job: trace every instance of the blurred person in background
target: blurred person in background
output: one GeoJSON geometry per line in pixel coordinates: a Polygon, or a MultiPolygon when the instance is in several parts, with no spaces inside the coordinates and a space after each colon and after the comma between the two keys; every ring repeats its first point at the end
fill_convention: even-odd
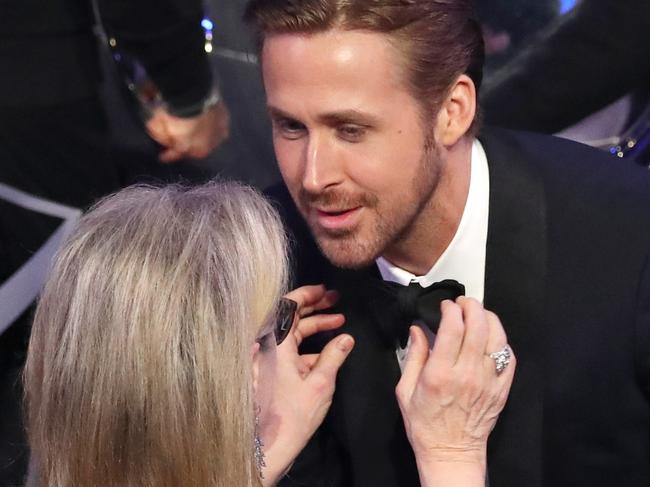
{"type": "MultiPolygon", "coordinates": [[[[57,487],[124,486],[275,486],[323,419],[331,403],[337,372],[354,346],[353,338],[345,334],[332,338],[319,354],[298,355],[300,341],[318,332],[336,329],[345,321],[341,315],[320,313],[336,302],[336,294],[319,285],[299,288],[285,295],[288,274],[287,243],[278,214],[258,193],[233,183],[194,187],[130,187],[100,202],[81,221],[59,253],[37,309],[25,374],[28,426],[32,455],[29,486],[57,487]]],[[[485,471],[460,462],[430,459],[426,446],[442,442],[453,450],[471,443],[480,454],[504,404],[514,372],[514,363],[499,376],[470,343],[477,339],[497,338],[504,332],[497,322],[487,323],[474,302],[444,303],[438,343],[431,353],[422,331],[412,330],[413,343],[398,393],[404,404],[403,417],[415,446],[421,447],[420,468],[423,486],[484,487],[485,471]],[[440,383],[435,377],[451,365],[466,367],[478,379],[471,386],[454,376],[440,383]]]]}
{"type": "MultiPolygon", "coordinates": [[[[581,0],[570,12],[561,17],[505,66],[486,81],[481,94],[481,99],[486,123],[506,127],[548,133],[558,132],[578,122],[629,93],[633,93],[637,100],[624,116],[633,119],[641,113],[650,99],[650,57],[648,53],[648,29],[650,25],[650,3],[646,0],[581,0]]],[[[602,121],[611,126],[610,136],[619,126],[613,114],[602,121]]],[[[623,121],[620,127],[624,130],[627,121],[623,121]]]]}
{"type": "Polygon", "coordinates": [[[485,76],[488,77],[492,71],[502,66],[556,17],[558,13],[558,2],[554,0],[477,0],[476,3],[478,15],[482,25],[486,53],[485,76]]]}
{"type": "MultiPolygon", "coordinates": [[[[31,318],[30,306],[39,290],[52,255],[61,239],[83,210],[98,198],[127,184],[126,170],[112,157],[109,127],[99,94],[101,78],[93,5],[87,0],[37,2],[33,0],[9,0],[2,3],[0,18],[0,58],[3,68],[0,78],[0,403],[4,404],[0,424],[0,485],[20,485],[25,470],[27,454],[18,405],[21,393],[17,378],[23,363],[31,318]]],[[[147,125],[149,132],[162,146],[161,159],[168,161],[204,156],[228,135],[228,111],[218,96],[205,49],[204,32],[200,25],[203,9],[199,0],[126,1],[120,0],[98,0],[102,19],[123,50],[131,53],[144,67],[161,92],[163,102],[147,125]]]]}

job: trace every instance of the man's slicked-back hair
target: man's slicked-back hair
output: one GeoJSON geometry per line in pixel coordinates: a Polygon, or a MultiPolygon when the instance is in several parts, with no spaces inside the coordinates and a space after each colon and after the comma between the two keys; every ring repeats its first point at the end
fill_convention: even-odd
{"type": "MultiPolygon", "coordinates": [[[[483,39],[473,0],[251,0],[246,8],[245,19],[254,28],[261,49],[267,35],[284,33],[313,34],[333,29],[367,31],[387,34],[391,43],[401,55],[407,81],[414,96],[428,112],[437,111],[453,82],[463,73],[472,79],[478,92],[481,83],[484,57],[483,39]]],[[[478,114],[471,131],[476,129],[478,114]]]]}

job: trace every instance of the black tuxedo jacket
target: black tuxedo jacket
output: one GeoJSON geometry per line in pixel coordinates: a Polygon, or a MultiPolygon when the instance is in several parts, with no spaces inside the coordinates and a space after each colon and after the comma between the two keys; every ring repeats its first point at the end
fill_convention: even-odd
{"type": "MultiPolygon", "coordinates": [[[[486,263],[485,306],[499,314],[518,359],[518,367],[509,400],[491,436],[488,448],[489,487],[586,486],[650,486],[650,270],[647,265],[650,248],[650,177],[648,171],[578,144],[546,136],[486,130],[480,139],[487,153],[490,173],[490,205],[486,263]]],[[[343,294],[337,310],[347,315],[343,330],[354,335],[357,344],[339,374],[334,402],[326,419],[281,486],[411,487],[419,485],[413,454],[407,440],[393,390],[400,375],[393,347],[384,345],[372,321],[381,308],[363,298],[364,281],[378,278],[376,268],[350,272],[332,267],[319,252],[285,190],[272,191],[294,236],[297,284],[324,282],[343,294]]]]}

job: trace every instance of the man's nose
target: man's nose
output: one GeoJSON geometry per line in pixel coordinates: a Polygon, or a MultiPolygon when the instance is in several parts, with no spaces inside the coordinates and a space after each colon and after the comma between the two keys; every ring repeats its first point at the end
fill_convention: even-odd
{"type": "Polygon", "coordinates": [[[338,159],[336,149],[325,134],[311,134],[309,141],[305,149],[305,166],[303,178],[303,188],[307,191],[313,193],[318,193],[322,191],[327,187],[334,186],[342,182],[342,173],[340,161],[338,159]]]}

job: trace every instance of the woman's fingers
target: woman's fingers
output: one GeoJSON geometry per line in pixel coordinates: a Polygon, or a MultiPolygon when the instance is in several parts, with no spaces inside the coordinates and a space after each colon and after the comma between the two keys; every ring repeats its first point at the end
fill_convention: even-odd
{"type": "Polygon", "coordinates": [[[327,291],[324,285],[320,284],[321,285],[308,285],[299,287],[286,294],[285,297],[293,300],[298,304],[298,308],[301,309],[310,306],[322,299],[325,295],[327,291]]]}
{"type": "Polygon", "coordinates": [[[341,326],[345,321],[344,315],[340,314],[319,314],[300,319],[292,332],[295,338],[295,342],[298,347],[304,339],[317,333],[335,329],[341,326]]]}
{"type": "Polygon", "coordinates": [[[408,351],[401,378],[396,389],[396,396],[401,407],[408,402],[416,386],[423,368],[429,355],[429,350],[428,341],[424,333],[420,327],[416,326],[411,326],[409,332],[410,339],[408,351]]]}
{"type": "Polygon", "coordinates": [[[487,354],[501,350],[507,343],[507,337],[502,325],[497,315],[490,311],[485,311],[487,324],[488,324],[489,332],[485,350],[487,354]]]}
{"type": "Polygon", "coordinates": [[[335,290],[327,290],[323,295],[318,301],[311,304],[303,307],[300,311],[301,316],[306,316],[311,314],[316,311],[327,309],[335,305],[339,298],[339,293],[335,290]]]}
{"type": "Polygon", "coordinates": [[[485,310],[480,302],[475,299],[464,297],[459,297],[456,302],[461,307],[463,314],[463,320],[465,324],[465,334],[459,356],[458,361],[461,366],[469,368],[476,368],[481,367],[484,361],[484,356],[489,335],[489,329],[485,310]]]}
{"type": "Polygon", "coordinates": [[[304,339],[319,332],[330,330],[340,327],[345,321],[342,314],[325,314],[311,315],[316,311],[326,309],[335,304],[339,296],[336,291],[329,290],[323,285],[306,285],[293,290],[285,295],[285,297],[297,302],[297,312],[300,318],[294,327],[292,332],[295,339],[295,343],[299,346],[304,339]]]}
{"type": "Polygon", "coordinates": [[[297,302],[300,316],[307,316],[317,311],[329,308],[337,302],[340,294],[334,290],[328,290],[323,284],[317,285],[310,285],[299,287],[284,296],[297,302]]]}
{"type": "Polygon", "coordinates": [[[334,290],[327,290],[317,299],[313,299],[310,301],[306,302],[303,306],[299,306],[299,312],[300,316],[308,316],[317,311],[327,309],[335,305],[339,298],[339,293],[334,290]]]}
{"type": "Polygon", "coordinates": [[[509,362],[498,376],[499,382],[499,387],[503,387],[503,404],[508,394],[513,379],[516,366],[516,358],[514,352],[508,344],[506,334],[500,321],[496,314],[486,310],[486,316],[490,332],[486,347],[485,355],[488,360],[489,375],[496,374],[496,363],[495,359],[491,358],[490,354],[503,351],[504,347],[508,345],[510,357],[509,362]]]}
{"type": "Polygon", "coordinates": [[[330,340],[320,353],[317,360],[313,366],[309,375],[309,380],[314,383],[314,392],[325,396],[333,394],[337,373],[354,346],[354,341],[353,337],[347,334],[342,334],[330,340]]]}
{"type": "Polygon", "coordinates": [[[300,355],[300,359],[302,363],[302,366],[306,368],[305,369],[308,373],[312,369],[318,360],[320,354],[316,353],[312,353],[314,354],[304,354],[300,355]]]}
{"type": "Polygon", "coordinates": [[[429,361],[431,368],[439,370],[447,369],[452,367],[456,364],[462,345],[465,332],[465,326],[461,307],[452,301],[446,300],[441,303],[441,320],[429,361]]]}

